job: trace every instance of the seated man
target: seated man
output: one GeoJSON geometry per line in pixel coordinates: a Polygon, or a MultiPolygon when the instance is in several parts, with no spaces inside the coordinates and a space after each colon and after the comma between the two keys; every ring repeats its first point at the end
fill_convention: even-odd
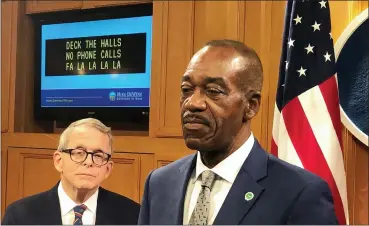
{"type": "Polygon", "coordinates": [[[57,171],[60,172],[61,180],[50,190],[19,200],[8,206],[2,224],[31,225],[31,224],[56,225],[80,225],[84,224],[91,225],[107,224],[112,225],[137,224],[140,206],[139,204],[127,198],[115,193],[109,191],[100,187],[101,183],[108,178],[112,171],[113,163],[111,159],[112,147],[112,137],[111,130],[98,120],[89,118],[74,122],[61,134],[58,149],[53,155],[54,165],[57,171]]]}

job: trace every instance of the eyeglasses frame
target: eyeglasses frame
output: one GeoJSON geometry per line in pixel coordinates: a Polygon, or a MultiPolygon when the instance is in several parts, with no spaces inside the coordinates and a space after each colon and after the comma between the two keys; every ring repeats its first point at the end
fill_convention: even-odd
{"type": "Polygon", "coordinates": [[[66,153],[68,153],[72,161],[77,163],[81,163],[85,162],[89,155],[91,155],[92,162],[96,165],[99,166],[103,166],[107,164],[111,158],[111,154],[102,151],[100,152],[88,152],[87,150],[75,148],[70,148],[72,149],[65,149],[61,150],[61,152],[66,153]],[[79,162],[76,161],[72,159],[72,151],[74,151],[75,150],[80,150],[86,152],[87,154],[84,160],[79,162]],[[105,163],[101,165],[94,162],[93,156],[98,153],[103,153],[107,155],[109,157],[106,159],[106,163],[105,163]]]}

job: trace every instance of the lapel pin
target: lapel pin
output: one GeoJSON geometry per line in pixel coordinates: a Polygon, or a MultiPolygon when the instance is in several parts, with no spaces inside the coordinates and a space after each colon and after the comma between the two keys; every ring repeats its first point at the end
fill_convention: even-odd
{"type": "Polygon", "coordinates": [[[245,200],[248,201],[252,200],[254,198],[254,194],[251,192],[247,192],[245,195],[245,200]]]}

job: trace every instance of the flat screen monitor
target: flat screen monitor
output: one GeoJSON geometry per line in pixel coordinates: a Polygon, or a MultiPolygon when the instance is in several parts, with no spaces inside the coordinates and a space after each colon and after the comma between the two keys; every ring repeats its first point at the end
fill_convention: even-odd
{"type": "Polygon", "coordinates": [[[109,9],[102,9],[85,12],[71,12],[38,17],[36,24],[36,39],[37,53],[35,61],[36,66],[35,97],[35,114],[37,118],[57,120],[68,119],[76,119],[89,116],[111,121],[120,120],[139,120],[148,119],[150,104],[150,93],[152,42],[152,4],[139,4],[141,5],[109,9]]]}

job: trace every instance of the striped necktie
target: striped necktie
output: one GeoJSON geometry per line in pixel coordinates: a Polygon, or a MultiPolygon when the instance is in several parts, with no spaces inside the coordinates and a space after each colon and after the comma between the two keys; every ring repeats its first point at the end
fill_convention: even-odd
{"type": "Polygon", "coordinates": [[[74,225],[83,225],[82,218],[82,216],[84,212],[87,208],[87,206],[83,204],[76,206],[72,209],[74,209],[75,218],[73,224],[74,225]]]}

